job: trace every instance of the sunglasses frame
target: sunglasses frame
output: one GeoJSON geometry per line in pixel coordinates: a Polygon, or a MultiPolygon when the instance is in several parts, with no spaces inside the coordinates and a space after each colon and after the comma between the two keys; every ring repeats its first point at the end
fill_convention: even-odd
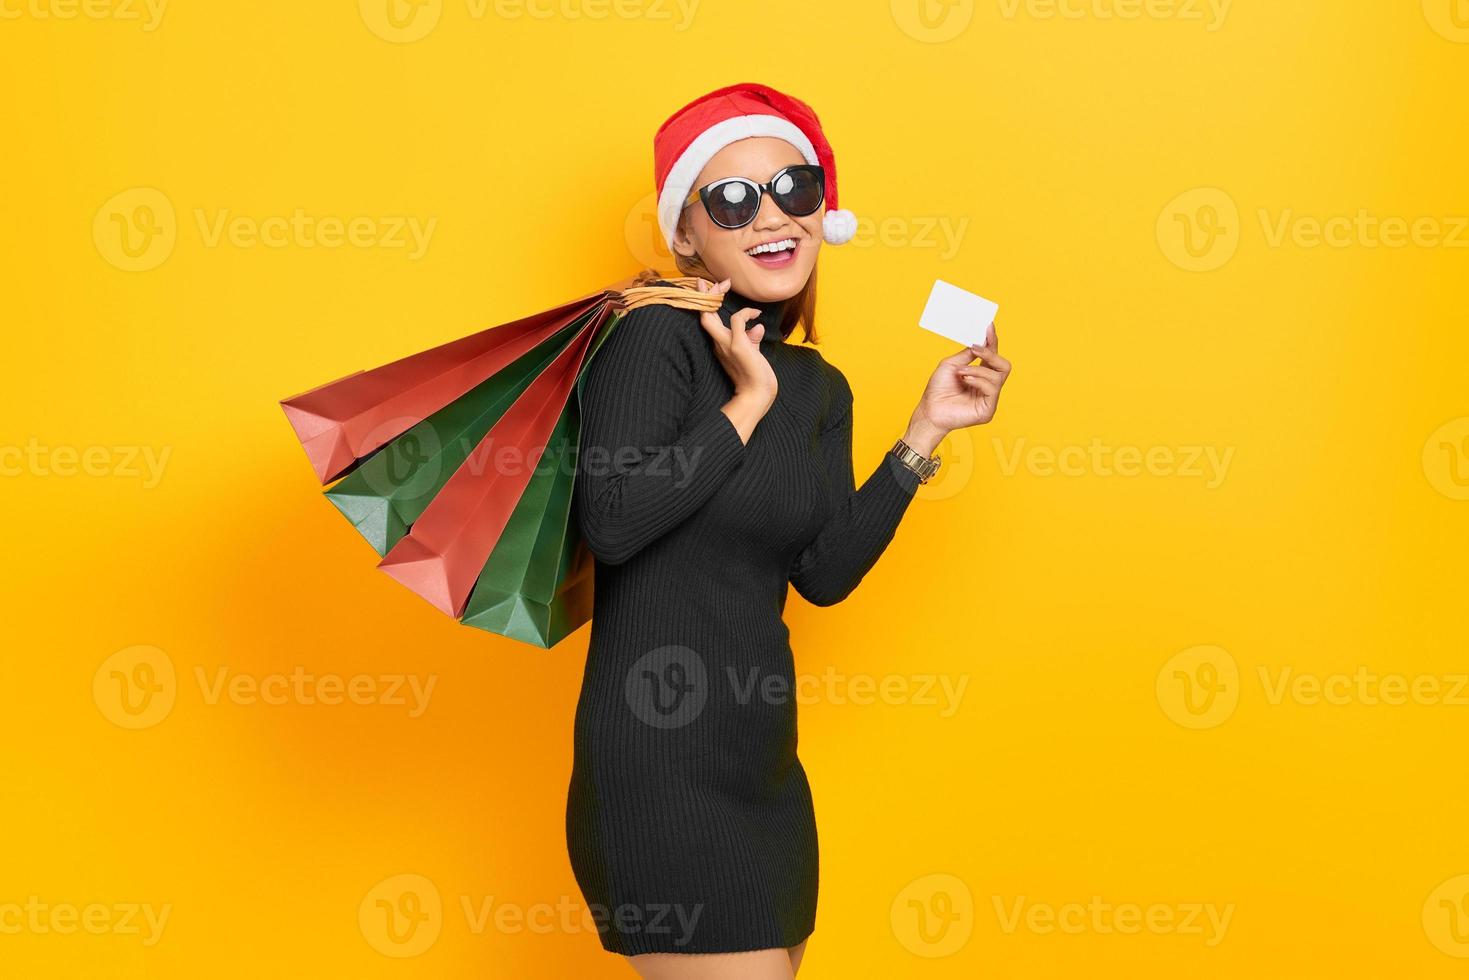
{"type": "Polygon", "coordinates": [[[825,172],[820,165],[804,163],[785,167],[775,173],[769,181],[762,183],[740,176],[722,178],[691,192],[684,203],[684,209],[699,200],[703,203],[706,213],[717,226],[730,230],[746,227],[753,222],[760,212],[764,195],[769,194],[783,212],[794,217],[805,217],[820,209],[825,200],[825,172]],[[795,170],[814,171],[820,191],[820,196],[815,207],[804,214],[795,214],[784,207],[773,191],[774,183],[788,173],[795,170]],[[725,225],[714,216],[709,199],[714,189],[732,182],[740,183],[753,189],[755,193],[755,206],[749,219],[739,225],[725,225]]]}

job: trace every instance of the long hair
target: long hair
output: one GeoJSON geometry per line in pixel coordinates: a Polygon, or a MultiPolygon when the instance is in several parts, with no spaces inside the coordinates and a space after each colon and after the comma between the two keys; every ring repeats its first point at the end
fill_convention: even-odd
{"type": "MultiPolygon", "coordinates": [[[[817,280],[818,265],[814,265],[807,281],[801,290],[786,303],[779,329],[781,338],[788,339],[798,325],[803,329],[802,342],[814,344],[820,343],[815,326],[815,311],[817,295],[817,280]]],[[[679,272],[685,276],[696,276],[712,282],[719,280],[707,269],[698,253],[688,258],[673,250],[673,256],[679,272]]],[[[638,276],[639,284],[658,277],[650,270],[646,270],[638,276]]],[[[681,227],[685,227],[686,218],[681,214],[679,221],[681,227]]]]}

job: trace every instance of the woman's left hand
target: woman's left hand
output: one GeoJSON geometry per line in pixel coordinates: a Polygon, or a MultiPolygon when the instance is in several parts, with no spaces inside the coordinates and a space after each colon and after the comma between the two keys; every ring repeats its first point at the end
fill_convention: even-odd
{"type": "MultiPolygon", "coordinates": [[[[991,339],[986,346],[971,345],[942,360],[930,379],[910,422],[910,432],[927,433],[934,443],[952,430],[988,423],[995,415],[1001,390],[1011,371],[1011,363],[999,354],[997,324],[990,327],[991,339]],[[978,358],[980,364],[970,364],[978,358]]],[[[922,453],[923,447],[915,446],[922,453]]]]}

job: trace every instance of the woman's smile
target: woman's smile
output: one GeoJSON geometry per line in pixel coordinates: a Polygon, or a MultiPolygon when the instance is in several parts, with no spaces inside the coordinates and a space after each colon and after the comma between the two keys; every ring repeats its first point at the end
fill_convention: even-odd
{"type": "Polygon", "coordinates": [[[765,241],[747,250],[745,254],[758,264],[766,268],[777,269],[790,266],[795,260],[800,244],[795,238],[787,237],[765,241]]]}

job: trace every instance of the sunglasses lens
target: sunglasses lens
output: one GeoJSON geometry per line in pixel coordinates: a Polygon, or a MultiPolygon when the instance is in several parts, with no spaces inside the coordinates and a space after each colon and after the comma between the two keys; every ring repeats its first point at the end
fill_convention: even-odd
{"type": "Polygon", "coordinates": [[[709,215],[718,224],[727,228],[738,228],[750,222],[758,210],[758,195],[755,189],[744,181],[733,179],[716,184],[709,189],[706,204],[709,215]]]}
{"type": "Polygon", "coordinates": [[[824,196],[824,180],[819,167],[794,167],[776,177],[772,191],[778,205],[790,215],[803,216],[813,213],[821,206],[824,196]]]}

